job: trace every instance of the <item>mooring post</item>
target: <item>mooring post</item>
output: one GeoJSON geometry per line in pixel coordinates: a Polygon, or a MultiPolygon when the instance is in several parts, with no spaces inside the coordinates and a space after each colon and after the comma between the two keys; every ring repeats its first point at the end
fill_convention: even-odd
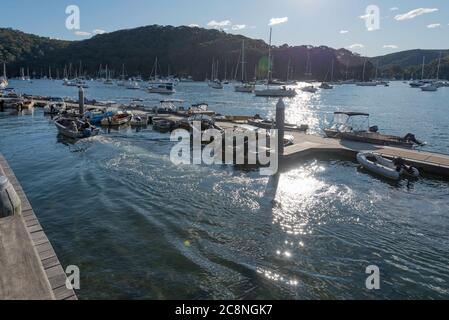
{"type": "Polygon", "coordinates": [[[276,128],[278,131],[278,157],[280,158],[284,153],[284,146],[285,124],[285,105],[282,98],[280,98],[276,106],[276,128]]]}
{"type": "Polygon", "coordinates": [[[80,87],[79,85],[79,112],[80,116],[83,116],[84,114],[84,90],[81,85],[80,87]]]}
{"type": "Polygon", "coordinates": [[[7,177],[2,174],[1,167],[0,169],[0,218],[2,218],[16,215],[20,215],[22,211],[21,206],[21,201],[14,188],[7,177]]]}

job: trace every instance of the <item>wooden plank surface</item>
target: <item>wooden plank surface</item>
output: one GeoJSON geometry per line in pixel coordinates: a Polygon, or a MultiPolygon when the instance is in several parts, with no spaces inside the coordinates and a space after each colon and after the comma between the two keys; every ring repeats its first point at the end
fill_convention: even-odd
{"type": "Polygon", "coordinates": [[[21,186],[5,159],[0,154],[0,172],[6,175],[14,187],[22,202],[22,215],[0,219],[0,274],[0,299],[23,299],[27,300],[34,299],[45,300],[49,299],[68,300],[77,300],[75,291],[66,288],[66,275],[52,246],[45,234],[21,186]]]}

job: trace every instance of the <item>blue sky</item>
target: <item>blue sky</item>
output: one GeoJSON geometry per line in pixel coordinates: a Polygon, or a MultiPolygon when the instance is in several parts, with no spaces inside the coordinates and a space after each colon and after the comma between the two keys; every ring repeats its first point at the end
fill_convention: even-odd
{"type": "Polygon", "coordinates": [[[207,28],[220,28],[232,33],[242,34],[248,37],[267,40],[268,36],[270,19],[279,18],[278,22],[285,21],[274,26],[273,43],[278,45],[285,43],[293,45],[326,45],[336,48],[345,47],[368,56],[380,55],[403,50],[419,48],[426,49],[449,49],[449,1],[445,0],[270,0],[175,0],[168,1],[142,0],[66,0],[15,0],[3,4],[0,22],[0,27],[9,27],[27,32],[59,39],[78,40],[89,38],[96,32],[106,32],[152,24],[173,25],[197,25],[207,28]],[[80,30],[75,31],[66,29],[65,23],[67,16],[65,10],[68,5],[77,5],[80,9],[80,30]],[[379,9],[380,29],[368,30],[365,22],[366,8],[370,5],[376,5],[379,9]]]}

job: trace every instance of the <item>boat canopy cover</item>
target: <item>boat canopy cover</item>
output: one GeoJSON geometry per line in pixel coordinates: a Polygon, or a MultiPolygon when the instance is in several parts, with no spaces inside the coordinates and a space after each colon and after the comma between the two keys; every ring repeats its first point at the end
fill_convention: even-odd
{"type": "Polygon", "coordinates": [[[355,116],[364,116],[368,117],[371,116],[367,113],[355,112],[334,112],[334,115],[346,115],[350,117],[355,116]]]}

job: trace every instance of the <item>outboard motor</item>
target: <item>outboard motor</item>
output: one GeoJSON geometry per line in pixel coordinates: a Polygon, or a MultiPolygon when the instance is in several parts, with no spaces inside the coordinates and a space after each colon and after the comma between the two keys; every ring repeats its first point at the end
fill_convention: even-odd
{"type": "Polygon", "coordinates": [[[372,126],[369,128],[369,132],[373,133],[377,133],[379,131],[379,127],[377,126],[372,126]]]}
{"type": "Polygon", "coordinates": [[[408,142],[412,142],[416,144],[421,146],[425,144],[423,142],[418,140],[414,134],[410,133],[408,133],[403,139],[408,142]]]}

